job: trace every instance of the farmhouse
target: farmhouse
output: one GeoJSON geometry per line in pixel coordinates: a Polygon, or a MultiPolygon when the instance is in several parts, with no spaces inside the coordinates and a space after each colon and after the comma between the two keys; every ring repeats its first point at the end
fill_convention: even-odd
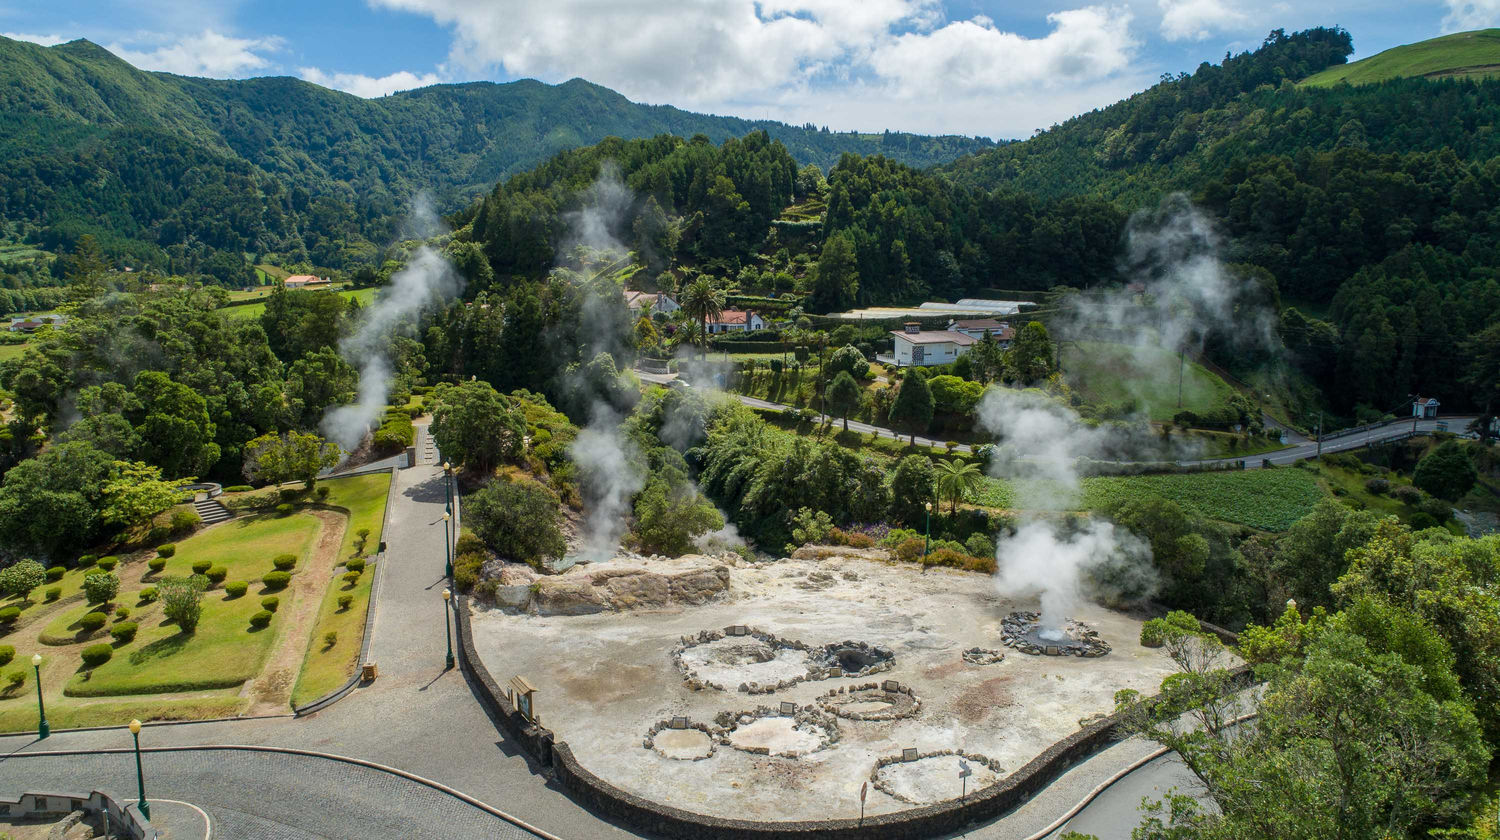
{"type": "Polygon", "coordinates": [[[680,309],[680,305],[668,295],[663,293],[652,293],[637,291],[626,291],[624,295],[626,304],[633,316],[662,314],[669,315],[680,309]]]}
{"type": "MultiPolygon", "coordinates": [[[[919,322],[908,322],[902,331],[891,331],[894,341],[894,353],[889,362],[901,366],[930,366],[951,363],[964,354],[978,339],[964,333],[951,330],[931,331],[922,331],[919,322]]],[[[882,362],[888,359],[878,357],[882,362]]]]}
{"type": "Polygon", "coordinates": [[[330,281],[326,278],[321,278],[310,275],[293,275],[286,278],[283,282],[284,286],[289,289],[300,289],[325,287],[329,285],[330,281]]]}
{"type": "Polygon", "coordinates": [[[12,318],[7,327],[7,331],[19,333],[33,333],[44,326],[53,326],[63,324],[67,319],[65,315],[40,315],[27,318],[12,318]]]}
{"type": "Polygon", "coordinates": [[[980,339],[988,332],[999,344],[1002,349],[1008,349],[1015,335],[1015,330],[1007,323],[991,318],[989,319],[951,320],[948,325],[948,330],[966,335],[976,339],[980,339]]]}
{"type": "Polygon", "coordinates": [[[714,334],[732,332],[759,331],[767,328],[764,320],[756,313],[749,311],[733,309],[725,309],[716,318],[710,319],[707,323],[707,333],[714,334]]]}

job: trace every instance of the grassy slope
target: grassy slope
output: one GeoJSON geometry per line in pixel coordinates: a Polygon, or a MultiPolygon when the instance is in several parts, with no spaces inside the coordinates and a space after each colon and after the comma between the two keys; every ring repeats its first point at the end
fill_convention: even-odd
{"type": "Polygon", "coordinates": [[[1235,391],[1217,375],[1190,360],[1183,371],[1182,392],[1182,408],[1178,407],[1178,359],[1176,354],[1160,348],[1145,346],[1134,347],[1104,342],[1079,342],[1065,346],[1062,356],[1064,375],[1070,386],[1081,392],[1094,404],[1120,403],[1132,398],[1155,421],[1169,420],[1179,411],[1207,412],[1225,403],[1235,391]]]}
{"type": "MultiPolygon", "coordinates": [[[[265,311],[266,303],[260,302],[236,306],[224,307],[222,311],[229,317],[243,319],[259,318],[265,311]]],[[[342,296],[355,299],[362,305],[368,305],[374,298],[377,288],[371,287],[357,290],[348,290],[337,292],[342,296]]]]}
{"type": "Polygon", "coordinates": [[[24,353],[27,345],[23,342],[22,344],[0,345],[0,362],[21,357],[24,353]]]}
{"type": "MultiPolygon", "coordinates": [[[[308,651],[292,695],[293,706],[307,703],[338,687],[347,679],[356,663],[361,645],[374,569],[371,565],[353,587],[349,587],[336,577],[325,594],[319,610],[317,622],[309,638],[308,651]],[[354,595],[350,609],[338,610],[337,597],[345,593],[354,595]],[[330,648],[323,641],[327,632],[336,632],[339,640],[330,648]]],[[[357,532],[362,528],[370,528],[370,533],[364,547],[363,556],[374,556],[383,537],[382,530],[390,480],[387,472],[320,482],[331,490],[326,504],[346,510],[350,518],[338,556],[340,563],[356,555],[357,532]]]]}
{"type": "Polygon", "coordinates": [[[1459,33],[1396,47],[1347,65],[1331,67],[1304,80],[1303,86],[1326,87],[1342,82],[1353,84],[1370,84],[1394,78],[1413,77],[1443,78],[1448,77],[1486,78],[1500,76],[1500,28],[1459,33]]]}

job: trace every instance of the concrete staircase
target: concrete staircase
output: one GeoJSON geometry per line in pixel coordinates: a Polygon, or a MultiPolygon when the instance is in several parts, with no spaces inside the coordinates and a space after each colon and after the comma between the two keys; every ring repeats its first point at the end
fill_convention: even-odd
{"type": "Polygon", "coordinates": [[[215,499],[204,498],[193,501],[193,506],[205,525],[216,524],[233,518],[234,514],[225,506],[215,499]]]}

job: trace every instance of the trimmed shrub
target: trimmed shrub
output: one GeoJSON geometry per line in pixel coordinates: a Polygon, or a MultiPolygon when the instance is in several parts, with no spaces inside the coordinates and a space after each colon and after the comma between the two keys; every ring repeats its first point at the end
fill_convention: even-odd
{"type": "Polygon", "coordinates": [[[45,599],[48,603],[59,599],[63,588],[59,587],[50,587],[45,590],[45,599]]]}
{"type": "Polygon", "coordinates": [[[194,574],[206,574],[208,570],[212,567],[211,561],[205,560],[199,560],[201,561],[196,561],[191,565],[191,569],[194,574]]]}
{"type": "Polygon", "coordinates": [[[174,556],[176,549],[175,543],[166,543],[158,546],[156,549],[159,557],[168,558],[174,556]]]}
{"type": "Polygon", "coordinates": [[[252,627],[261,628],[268,626],[272,619],[273,613],[267,610],[261,610],[251,616],[250,623],[252,627]]]}
{"type": "Polygon", "coordinates": [[[292,554],[283,554],[273,558],[273,565],[276,570],[290,572],[296,565],[298,557],[292,554]]]}
{"type": "Polygon", "coordinates": [[[97,611],[92,611],[85,614],[78,622],[80,629],[86,632],[91,633],[100,629],[104,626],[107,621],[107,617],[104,613],[97,611]]]}
{"type": "Polygon", "coordinates": [[[202,606],[202,595],[207,586],[207,580],[201,575],[196,574],[189,577],[168,577],[163,579],[159,585],[164,613],[169,620],[176,623],[182,633],[193,633],[201,618],[202,606]]]}
{"type": "Polygon", "coordinates": [[[454,551],[455,555],[475,553],[483,553],[487,550],[482,540],[469,531],[465,529],[460,534],[454,546],[454,551]]]}
{"type": "Polygon", "coordinates": [[[338,640],[338,635],[337,631],[328,631],[323,638],[324,646],[325,650],[330,649],[336,645],[338,640]]]}
{"type": "Polygon", "coordinates": [[[170,524],[171,531],[175,534],[181,534],[189,531],[201,523],[202,519],[195,510],[177,509],[171,513],[170,524]]]}
{"type": "Polygon", "coordinates": [[[130,615],[130,611],[129,607],[121,605],[117,605],[113,611],[114,616],[118,621],[126,618],[130,615]]]}
{"type": "Polygon", "coordinates": [[[108,662],[112,657],[114,648],[108,643],[99,643],[82,649],[81,655],[84,665],[90,668],[95,668],[108,662]]]}
{"type": "Polygon", "coordinates": [[[102,569],[107,572],[113,571],[118,564],[118,558],[114,556],[106,556],[100,558],[97,564],[98,568],[102,569]]]}
{"type": "Polygon", "coordinates": [[[261,605],[263,609],[273,612],[277,611],[279,604],[279,598],[276,596],[266,596],[261,601],[261,605]]]}
{"type": "Polygon", "coordinates": [[[290,579],[290,574],[283,571],[272,571],[263,576],[262,581],[267,588],[273,590],[278,590],[288,586],[290,579]]]}
{"type": "Polygon", "coordinates": [[[47,582],[57,582],[66,574],[66,568],[59,566],[55,566],[46,569],[46,578],[47,582]]]}
{"type": "Polygon", "coordinates": [[[19,618],[21,610],[19,606],[11,606],[0,608],[0,623],[7,624],[13,623],[19,618]]]}
{"type": "Polygon", "coordinates": [[[304,488],[283,488],[278,491],[278,496],[282,502],[292,502],[298,499],[304,492],[304,488]]]}
{"type": "Polygon", "coordinates": [[[47,574],[46,568],[42,564],[30,559],[24,559],[0,571],[0,589],[7,594],[19,596],[29,601],[31,593],[34,589],[46,582],[47,574]]]}
{"type": "Polygon", "coordinates": [[[224,589],[227,595],[231,598],[238,598],[244,596],[248,590],[248,583],[243,581],[232,581],[224,584],[224,589]]]}
{"type": "Polygon", "coordinates": [[[227,567],[221,566],[214,566],[208,570],[205,574],[211,584],[215,584],[222,583],[227,577],[228,572],[227,567]]]}
{"type": "Polygon", "coordinates": [[[344,573],[341,577],[345,584],[352,587],[356,584],[360,576],[359,572],[352,571],[344,573]]]}
{"type": "Polygon", "coordinates": [[[0,645],[0,667],[9,664],[14,658],[16,652],[14,647],[10,645],[0,645]]]}
{"type": "Polygon", "coordinates": [[[138,626],[136,622],[126,621],[117,624],[110,629],[110,633],[116,642],[120,644],[128,643],[133,640],[138,630],[138,626]]]}
{"type": "Polygon", "coordinates": [[[139,603],[144,604],[148,604],[156,600],[158,592],[156,587],[145,587],[139,593],[139,603]]]}
{"type": "Polygon", "coordinates": [[[366,561],[362,558],[353,558],[346,563],[346,567],[348,571],[361,572],[366,569],[366,561]]]}
{"type": "Polygon", "coordinates": [[[353,598],[352,594],[344,593],[346,594],[340,594],[337,598],[337,603],[340,611],[348,610],[352,604],[353,598]]]}
{"type": "Polygon", "coordinates": [[[161,557],[156,557],[148,561],[148,569],[153,573],[158,573],[162,571],[167,564],[167,558],[161,557]]]}
{"type": "Polygon", "coordinates": [[[330,488],[326,486],[319,486],[316,490],[314,496],[321,502],[325,501],[330,494],[330,488]]]}
{"type": "Polygon", "coordinates": [[[28,680],[28,672],[24,668],[11,672],[6,675],[7,691],[16,691],[28,680]]]}
{"type": "Polygon", "coordinates": [[[79,557],[77,561],[77,568],[86,568],[92,566],[97,560],[97,555],[86,554],[79,557]]]}
{"type": "Polygon", "coordinates": [[[284,516],[289,515],[294,511],[294,505],[290,503],[282,503],[277,505],[275,509],[278,515],[284,516]]]}
{"type": "Polygon", "coordinates": [[[90,604],[102,604],[110,602],[119,593],[120,581],[116,575],[107,572],[88,575],[83,579],[82,587],[90,604]]]}
{"type": "Polygon", "coordinates": [[[224,488],[225,493],[233,493],[248,492],[254,489],[249,485],[232,485],[224,488]]]}

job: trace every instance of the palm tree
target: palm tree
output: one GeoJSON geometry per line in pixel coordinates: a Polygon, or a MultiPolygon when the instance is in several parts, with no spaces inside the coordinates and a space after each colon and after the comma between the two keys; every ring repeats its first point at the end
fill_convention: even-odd
{"type": "Polygon", "coordinates": [[[707,277],[701,276],[683,290],[681,306],[700,326],[700,345],[702,349],[702,354],[706,359],[707,324],[710,319],[719,317],[723,310],[726,302],[726,297],[723,291],[714,287],[707,277]]]}
{"type": "Polygon", "coordinates": [[[952,513],[956,513],[957,504],[978,490],[983,483],[983,474],[975,464],[961,461],[957,459],[938,459],[936,466],[937,477],[936,482],[939,498],[950,500],[952,513]]]}

